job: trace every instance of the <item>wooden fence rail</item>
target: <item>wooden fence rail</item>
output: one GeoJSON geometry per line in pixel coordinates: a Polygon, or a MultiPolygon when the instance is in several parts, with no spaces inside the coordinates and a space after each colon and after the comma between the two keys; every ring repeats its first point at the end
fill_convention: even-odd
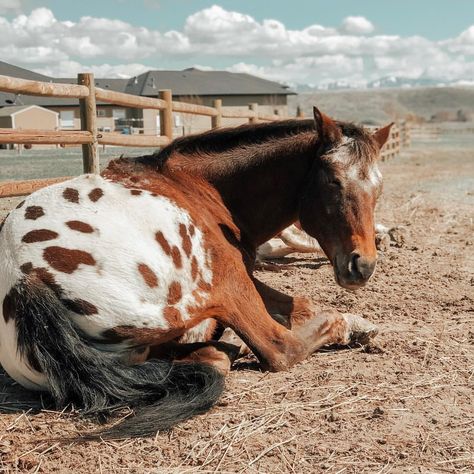
{"type": "MultiPolygon", "coordinates": [[[[221,98],[214,100],[212,107],[184,102],[172,101],[172,90],[160,90],[158,98],[144,97],[117,92],[95,87],[94,77],[91,73],[78,74],[78,84],[63,84],[26,80],[0,75],[0,91],[21,94],[62,98],[75,98],[79,100],[81,115],[81,131],[20,130],[0,128],[0,144],[41,144],[82,145],[83,155],[83,169],[85,173],[99,173],[99,158],[98,145],[108,145],[142,147],[164,147],[173,140],[173,112],[211,117],[211,128],[221,127],[222,119],[244,119],[251,123],[262,121],[275,121],[287,118],[276,114],[268,114],[260,113],[258,103],[251,103],[247,110],[223,107],[221,98]],[[96,122],[97,115],[96,108],[97,101],[133,108],[158,110],[160,117],[160,135],[124,135],[108,132],[98,132],[96,122]]],[[[0,184],[0,198],[25,195],[43,187],[69,178],[63,177],[47,179],[5,182],[0,184]]],[[[406,143],[400,139],[400,129],[393,127],[391,136],[382,153],[383,159],[392,157],[399,153],[401,146],[406,143]]]]}

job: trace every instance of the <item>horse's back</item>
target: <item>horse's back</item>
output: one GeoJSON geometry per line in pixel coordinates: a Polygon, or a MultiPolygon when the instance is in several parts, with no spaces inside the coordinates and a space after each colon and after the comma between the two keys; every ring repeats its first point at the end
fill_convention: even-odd
{"type": "Polygon", "coordinates": [[[31,375],[28,370],[14,369],[23,363],[16,354],[14,320],[15,314],[6,314],[12,291],[19,282],[38,283],[53,292],[77,327],[92,341],[106,350],[117,350],[117,334],[128,334],[123,328],[137,328],[147,332],[165,333],[185,327],[195,308],[204,304],[208,296],[207,289],[212,280],[211,266],[202,231],[194,224],[188,211],[169,198],[140,189],[132,189],[94,175],[85,175],[68,181],[45,188],[27,197],[22,206],[12,211],[5,221],[0,234],[0,256],[5,268],[0,279],[0,301],[3,301],[0,334],[0,361],[9,373],[24,385],[29,385],[18,376],[18,371],[31,375]]]}

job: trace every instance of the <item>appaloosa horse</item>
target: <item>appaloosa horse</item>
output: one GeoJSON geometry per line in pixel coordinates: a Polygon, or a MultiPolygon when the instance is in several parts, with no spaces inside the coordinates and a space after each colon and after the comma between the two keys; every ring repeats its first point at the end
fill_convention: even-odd
{"type": "Polygon", "coordinates": [[[346,344],[358,337],[372,335],[375,327],[357,316],[318,309],[305,298],[292,298],[268,287],[251,276],[257,247],[299,218],[304,230],[317,238],[333,266],[337,283],[352,290],[365,284],[375,270],[376,258],[373,210],[382,185],[376,159],[387,137],[389,126],[372,135],[355,125],[335,122],[315,109],[315,121],[290,121],[219,130],[177,140],[154,156],[113,161],[101,176],[86,175],[36,191],[8,215],[0,231],[1,278],[0,361],[7,372],[25,387],[50,391],[58,407],[71,403],[86,413],[106,414],[119,407],[132,406],[137,415],[102,435],[120,437],[149,435],[209,409],[222,393],[224,376],[239,348],[216,340],[216,328],[232,328],[253,351],[263,366],[271,371],[285,370],[328,343],[346,344]]]}

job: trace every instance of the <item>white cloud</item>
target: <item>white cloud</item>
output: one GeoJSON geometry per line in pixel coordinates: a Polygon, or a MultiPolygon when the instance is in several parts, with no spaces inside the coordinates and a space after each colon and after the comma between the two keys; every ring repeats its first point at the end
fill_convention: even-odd
{"type": "MultiPolygon", "coordinates": [[[[217,57],[235,63],[228,70],[243,71],[284,82],[326,85],[334,81],[362,84],[385,76],[430,77],[442,80],[472,81],[474,74],[474,24],[456,37],[440,41],[432,41],[420,36],[403,36],[376,34],[374,26],[366,17],[349,16],[337,27],[314,24],[301,29],[290,29],[276,19],[256,20],[251,16],[215,5],[190,15],[180,31],[161,31],[133,25],[125,21],[106,18],[84,17],[75,22],[58,20],[50,9],[40,7],[27,14],[19,14],[11,20],[0,16],[0,56],[5,61],[31,68],[55,76],[74,76],[81,70],[93,70],[97,75],[114,77],[135,75],[151,68],[158,68],[166,59],[168,64],[177,59],[190,64],[209,62],[212,66],[217,57]]],[[[9,5],[10,11],[21,6],[18,0],[0,0],[0,12],[9,5]]]]}
{"type": "Polygon", "coordinates": [[[71,78],[75,78],[79,72],[92,72],[97,78],[127,78],[141,74],[150,70],[150,66],[136,63],[131,63],[115,65],[105,64],[87,66],[76,61],[64,60],[48,66],[35,68],[36,71],[42,74],[53,77],[71,78]]]}
{"type": "Polygon", "coordinates": [[[474,55],[474,24],[466,30],[461,33],[458,37],[441,42],[450,52],[470,55],[474,55]]]}
{"type": "Polygon", "coordinates": [[[343,21],[341,30],[349,34],[363,35],[372,33],[374,30],[374,26],[369,20],[364,17],[360,16],[348,16],[343,21]]]}
{"type": "Polygon", "coordinates": [[[13,13],[17,13],[22,10],[21,9],[21,0],[0,0],[0,14],[8,13],[15,12],[13,13]]]}

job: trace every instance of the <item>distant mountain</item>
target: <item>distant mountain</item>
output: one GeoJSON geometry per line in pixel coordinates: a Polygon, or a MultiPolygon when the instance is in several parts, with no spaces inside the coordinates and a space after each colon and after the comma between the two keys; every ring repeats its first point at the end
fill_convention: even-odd
{"type": "Polygon", "coordinates": [[[445,86],[450,84],[433,79],[427,78],[421,78],[417,79],[402,77],[391,76],[387,76],[368,83],[367,88],[399,88],[422,87],[432,87],[445,86]]]}
{"type": "Polygon", "coordinates": [[[337,90],[370,89],[390,89],[395,88],[404,89],[420,87],[435,87],[458,86],[474,86],[474,81],[442,81],[430,78],[420,78],[416,79],[396,76],[386,76],[365,84],[360,83],[351,83],[345,80],[337,81],[321,86],[316,86],[305,84],[300,84],[293,87],[299,92],[308,92],[322,90],[337,90]]]}
{"type": "Polygon", "coordinates": [[[402,119],[408,116],[415,116],[428,120],[437,115],[441,118],[445,115],[445,120],[456,120],[458,114],[466,116],[468,120],[474,120],[474,87],[460,86],[440,87],[424,87],[418,86],[406,87],[377,87],[361,89],[327,90],[313,90],[301,92],[297,95],[289,97],[289,111],[291,115],[296,114],[296,108],[300,107],[308,118],[312,115],[312,106],[316,105],[323,111],[339,119],[369,123],[369,122],[380,123],[396,119],[402,119]]]}

